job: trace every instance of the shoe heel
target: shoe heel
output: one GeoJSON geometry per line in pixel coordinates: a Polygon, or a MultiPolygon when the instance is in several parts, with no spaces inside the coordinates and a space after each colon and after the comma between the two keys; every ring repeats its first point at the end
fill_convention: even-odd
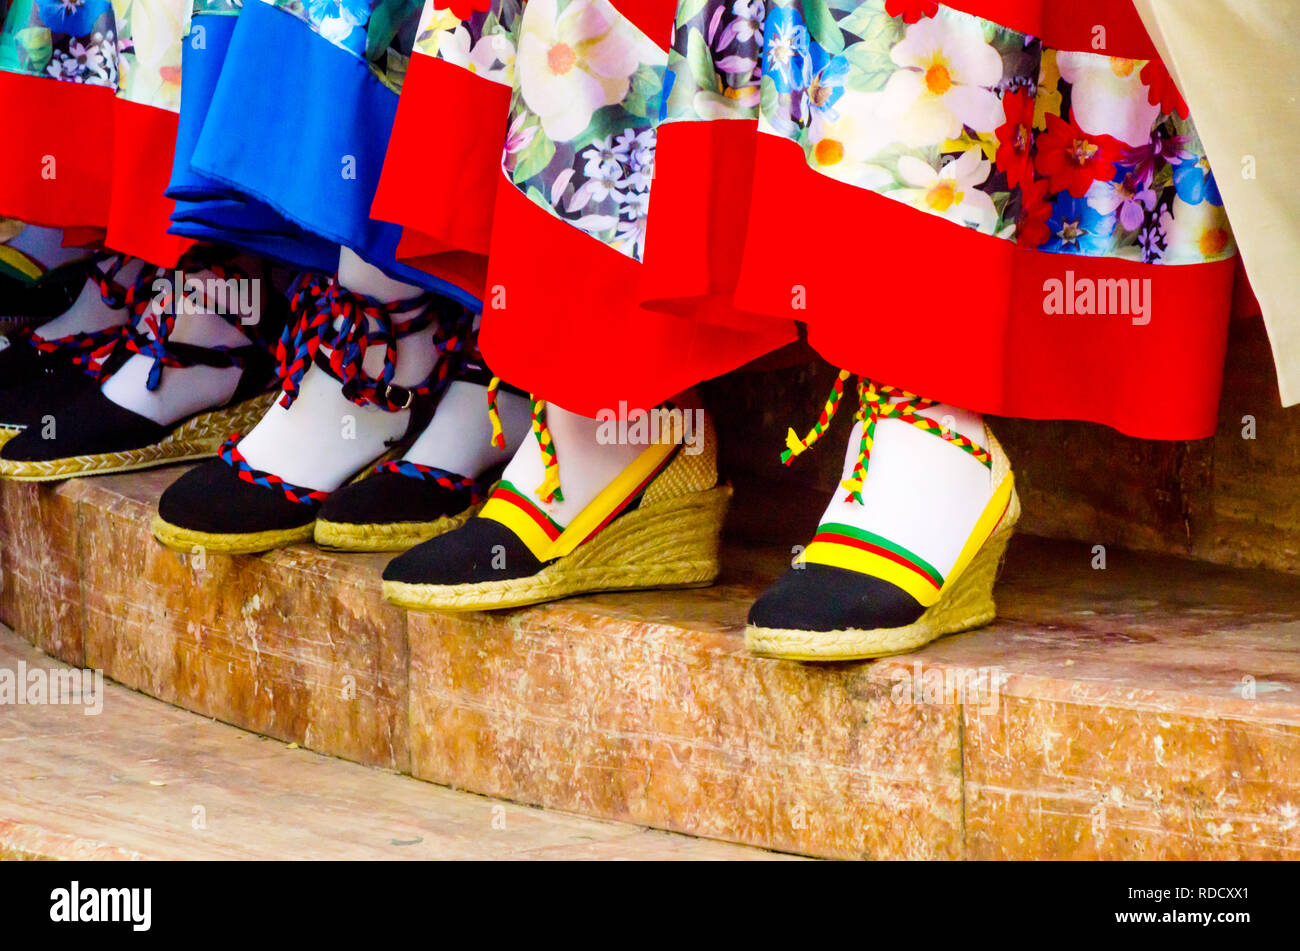
{"type": "Polygon", "coordinates": [[[586,579],[585,585],[597,580],[606,588],[652,588],[708,585],[717,577],[720,569],[719,554],[721,530],[732,493],[730,486],[720,486],[709,490],[682,495],[623,515],[593,540],[556,565],[557,577],[586,579]]]}
{"type": "Polygon", "coordinates": [[[483,507],[481,501],[458,514],[423,523],[378,523],[360,524],[331,522],[318,518],[315,523],[314,540],[317,546],[326,550],[344,552],[400,552],[458,528],[475,515],[483,507]]]}
{"type": "Polygon", "coordinates": [[[933,608],[926,612],[918,623],[928,627],[926,642],[946,635],[976,628],[989,623],[996,618],[996,607],[993,592],[1009,542],[1014,532],[1014,525],[1008,525],[995,532],[954,585],[933,608]]]}

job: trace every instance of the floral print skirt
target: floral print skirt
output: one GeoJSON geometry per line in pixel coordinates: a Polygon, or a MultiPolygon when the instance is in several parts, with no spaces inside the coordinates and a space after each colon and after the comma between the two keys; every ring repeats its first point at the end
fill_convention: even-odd
{"type": "Polygon", "coordinates": [[[189,22],[190,0],[0,0],[0,121],[6,131],[0,145],[0,214],[39,224],[64,228],[68,243],[96,243],[164,265],[173,264],[190,242],[167,232],[172,205],[164,196],[176,133],[180,94],[181,45],[189,22]]]}
{"type": "Polygon", "coordinates": [[[398,254],[484,297],[484,350],[497,373],[577,412],[649,404],[791,341],[802,322],[813,347],[837,366],[957,405],[1003,415],[1094,420],[1152,438],[1196,438],[1214,432],[1237,252],[1215,180],[1190,114],[1128,0],[647,0],[427,0],[372,215],[405,226],[398,254]]]}

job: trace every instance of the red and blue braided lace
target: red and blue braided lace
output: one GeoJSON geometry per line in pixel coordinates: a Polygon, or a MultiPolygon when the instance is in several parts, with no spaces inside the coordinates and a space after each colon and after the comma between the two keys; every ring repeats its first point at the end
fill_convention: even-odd
{"type": "Polygon", "coordinates": [[[434,482],[450,491],[468,495],[470,505],[476,504],[486,498],[492,483],[467,477],[453,472],[403,459],[381,462],[374,467],[374,473],[391,472],[408,477],[434,482]]]}
{"type": "Polygon", "coordinates": [[[241,434],[234,434],[219,448],[218,457],[234,469],[241,480],[251,484],[282,492],[290,501],[302,504],[312,504],[321,502],[330,494],[326,491],[309,489],[292,484],[276,475],[253,468],[236,448],[241,434]]]}

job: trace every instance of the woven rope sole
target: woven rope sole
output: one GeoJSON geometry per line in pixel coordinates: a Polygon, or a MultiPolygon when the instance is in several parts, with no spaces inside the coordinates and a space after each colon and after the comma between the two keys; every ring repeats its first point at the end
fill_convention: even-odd
{"type": "Polygon", "coordinates": [[[303,541],[310,541],[313,536],[313,523],[294,528],[250,533],[210,533],[188,529],[175,525],[156,515],[151,524],[151,530],[156,540],[171,550],[187,553],[193,552],[197,548],[207,551],[229,554],[250,554],[259,553],[303,541]]]}
{"type": "Polygon", "coordinates": [[[680,496],[661,504],[637,509],[620,517],[594,539],[530,577],[455,585],[431,585],[384,581],[384,597],[391,602],[412,610],[468,611],[518,607],[574,595],[610,591],[703,586],[711,584],[719,572],[718,550],[721,529],[732,490],[728,487],[721,487],[680,496]]]}
{"type": "Polygon", "coordinates": [[[327,550],[357,552],[382,552],[403,551],[425,541],[460,527],[482,507],[480,503],[455,516],[446,516],[430,522],[368,523],[341,523],[318,519],[315,524],[314,539],[318,546],[327,550]]]}
{"type": "Polygon", "coordinates": [[[996,617],[993,589],[1004,555],[1020,513],[1019,497],[1013,490],[1008,510],[998,527],[954,584],[944,591],[940,601],[926,611],[915,623],[903,627],[866,630],[809,631],[746,627],[746,647],[754,653],[791,660],[812,661],[836,661],[876,658],[911,652],[940,637],[985,626],[996,617]]]}
{"type": "Polygon", "coordinates": [[[50,481],[74,476],[126,472],[177,462],[206,458],[216,455],[221,444],[235,431],[245,431],[261,419],[278,394],[271,391],[233,406],[200,414],[186,422],[156,444],[136,449],[119,452],[77,456],[45,461],[21,461],[0,459],[0,476],[18,481],[50,481]]]}

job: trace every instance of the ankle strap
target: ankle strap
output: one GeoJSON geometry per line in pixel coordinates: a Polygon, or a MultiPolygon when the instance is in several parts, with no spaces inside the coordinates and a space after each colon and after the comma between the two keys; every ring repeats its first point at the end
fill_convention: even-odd
{"type": "Polygon", "coordinates": [[[126,338],[132,323],[148,310],[152,300],[151,288],[157,272],[145,266],[130,285],[120,284],[116,279],[123,267],[134,259],[129,256],[98,253],[87,264],[88,279],[96,281],[102,301],[110,308],[127,310],[127,323],[102,330],[93,350],[78,362],[84,373],[98,380],[104,380],[113,375],[108,363],[119,343],[126,338]],[[100,265],[111,258],[113,262],[106,267],[100,265]]]}
{"type": "Polygon", "coordinates": [[[468,495],[468,505],[474,505],[485,498],[499,475],[499,470],[490,478],[475,479],[442,469],[403,459],[398,459],[379,463],[374,468],[375,473],[391,472],[404,476],[433,482],[451,491],[468,495]]]}
{"type": "Polygon", "coordinates": [[[408,391],[390,392],[396,359],[396,340],[429,326],[433,318],[429,308],[433,296],[426,292],[404,301],[384,302],[343,289],[333,277],[306,272],[296,280],[290,292],[291,319],[277,344],[276,355],[283,393],[279,404],[289,408],[298,396],[303,376],[314,361],[342,383],[344,396],[358,405],[374,404],[391,411],[407,407],[413,394],[408,391]],[[371,345],[384,346],[385,358],[380,378],[370,378],[363,370],[364,357],[371,345]],[[401,329],[394,329],[392,313],[421,308],[401,329]],[[317,359],[323,346],[330,351],[324,359],[317,359]]]}
{"type": "Polygon", "coordinates": [[[153,276],[146,265],[131,285],[123,285],[117,281],[117,277],[124,267],[134,259],[129,255],[97,252],[86,263],[86,277],[96,282],[102,301],[112,309],[134,308],[139,300],[148,300],[147,290],[153,276]]]}
{"type": "Polygon", "coordinates": [[[36,330],[24,328],[16,332],[17,336],[25,341],[41,353],[50,354],[58,352],[69,352],[69,359],[72,365],[88,371],[97,352],[106,347],[110,349],[121,336],[121,325],[114,325],[98,331],[79,332],[55,338],[42,337],[36,330]]]}
{"type": "MultiPolygon", "coordinates": [[[[840,484],[849,491],[848,499],[863,504],[862,489],[872,450],[876,425],[882,419],[898,419],[943,439],[973,456],[986,467],[992,468],[991,452],[965,436],[921,413],[938,405],[938,401],[921,397],[900,388],[858,377],[857,385],[859,405],[854,421],[863,423],[857,458],[849,477],[840,484]]],[[[852,374],[841,369],[819,417],[806,436],[800,439],[791,427],[786,436],[787,447],[781,454],[782,463],[787,465],[819,440],[831,423],[842,399],[845,383],[852,374]]]]}
{"type": "Polygon", "coordinates": [[[239,479],[246,482],[283,493],[286,498],[295,503],[311,505],[320,503],[328,496],[328,492],[306,488],[288,482],[275,474],[253,468],[242,455],[237,447],[242,435],[235,433],[218,449],[218,458],[234,469],[239,479]]]}
{"type": "MultiPolygon", "coordinates": [[[[563,501],[559,475],[558,458],[553,438],[545,419],[546,401],[537,398],[531,393],[527,395],[530,401],[531,426],[538,443],[545,474],[543,482],[533,491],[542,502],[563,501]]],[[[506,443],[497,405],[498,393],[503,381],[494,375],[488,383],[487,391],[488,415],[492,430],[491,445],[504,450],[506,443]]],[[[507,385],[510,390],[516,389],[507,385]]]]}
{"type": "Polygon", "coordinates": [[[245,367],[250,361],[269,352],[269,347],[255,331],[241,322],[242,315],[228,307],[211,313],[252,338],[248,343],[231,346],[201,346],[170,341],[176,326],[178,305],[186,299],[188,277],[195,271],[208,271],[216,281],[249,281],[248,273],[230,261],[231,253],[197,248],[184,256],[174,269],[146,268],[142,278],[149,280],[151,292],[154,280],[164,280],[168,283],[165,289],[145,299],[144,305],[120,331],[125,351],[150,357],[152,361],[146,381],[146,390],[153,391],[159,387],[164,368],[184,368],[203,366],[216,368],[245,367]]]}
{"type": "MultiPolygon", "coordinates": [[[[544,471],[544,481],[534,490],[534,494],[544,503],[564,500],[561,488],[557,450],[546,419],[547,402],[529,393],[532,432],[536,438],[544,471]]],[[[502,381],[494,377],[488,389],[489,415],[493,430],[492,444],[503,449],[505,444],[496,407],[496,392],[502,381]]],[[[653,412],[672,408],[672,403],[661,403],[653,412]]]]}
{"type": "Polygon", "coordinates": [[[341,382],[343,395],[358,406],[373,405],[390,412],[411,408],[418,398],[440,395],[460,363],[451,357],[468,352],[474,346],[473,315],[462,307],[426,291],[406,300],[385,302],[345,289],[333,277],[307,272],[297,279],[290,291],[290,317],[275,352],[283,393],[279,403],[287,409],[297,398],[305,372],[313,362],[341,382]],[[433,341],[438,358],[429,377],[415,388],[393,384],[397,358],[396,343],[403,338],[435,325],[433,341]],[[383,347],[384,361],[379,377],[369,377],[364,368],[364,359],[371,346],[383,347]],[[417,312],[398,325],[392,315],[413,310],[417,312]]]}
{"type": "Polygon", "coordinates": [[[173,269],[145,266],[132,284],[126,287],[116,281],[116,276],[131,258],[120,254],[108,268],[99,267],[105,257],[98,256],[90,262],[89,268],[98,284],[102,299],[110,307],[128,309],[127,324],[98,332],[95,348],[81,364],[86,373],[102,381],[110,378],[121,365],[110,360],[114,353],[137,353],[153,358],[146,384],[148,391],[156,390],[160,384],[163,368],[182,368],[202,365],[223,368],[234,366],[243,367],[256,358],[269,353],[269,346],[258,333],[240,322],[241,315],[227,309],[215,311],[215,315],[252,338],[249,343],[237,346],[202,347],[169,341],[175,327],[177,302],[186,298],[186,276],[196,271],[207,270],[217,281],[248,280],[247,273],[231,261],[236,252],[227,249],[199,246],[185,253],[173,269]],[[158,279],[168,282],[165,290],[155,294],[154,287],[158,279]],[[178,274],[181,284],[179,288],[174,286],[178,274]]]}

